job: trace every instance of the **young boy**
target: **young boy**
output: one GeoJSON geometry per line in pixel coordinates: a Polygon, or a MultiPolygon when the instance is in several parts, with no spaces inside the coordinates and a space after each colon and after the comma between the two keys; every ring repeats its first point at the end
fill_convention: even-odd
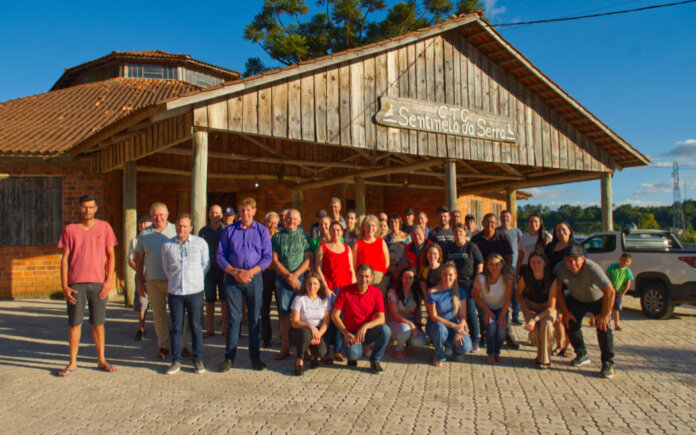
{"type": "Polygon", "coordinates": [[[631,255],[627,253],[623,253],[620,257],[619,262],[610,265],[606,272],[616,291],[614,305],[612,310],[615,327],[614,329],[618,331],[622,331],[619,321],[619,313],[622,309],[622,297],[628,290],[634,277],[629,267],[631,263],[632,259],[631,255]]]}

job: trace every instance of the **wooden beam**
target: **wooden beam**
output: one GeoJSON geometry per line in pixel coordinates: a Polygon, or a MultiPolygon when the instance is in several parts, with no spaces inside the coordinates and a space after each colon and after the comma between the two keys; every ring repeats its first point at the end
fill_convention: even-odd
{"type": "Polygon", "coordinates": [[[248,141],[273,155],[277,154],[275,149],[250,136],[242,133],[238,133],[240,137],[248,141]]]}
{"type": "MultiPolygon", "coordinates": [[[[209,158],[232,160],[237,160],[263,163],[286,164],[300,166],[313,166],[333,168],[359,169],[363,169],[366,166],[339,162],[315,161],[285,158],[258,156],[232,153],[216,152],[209,152],[209,158]]],[[[190,156],[193,150],[186,148],[167,149],[159,154],[184,155],[190,156]]]]}
{"type": "Polygon", "coordinates": [[[508,164],[497,164],[497,166],[507,173],[516,177],[526,178],[525,177],[525,175],[521,172],[512,166],[508,164]]]}
{"type": "Polygon", "coordinates": [[[513,226],[517,228],[517,193],[516,189],[510,187],[506,189],[506,205],[508,210],[512,214],[512,218],[513,226]]]}
{"type": "Polygon", "coordinates": [[[195,235],[206,225],[207,207],[207,186],[208,164],[208,132],[204,131],[195,131],[193,139],[193,153],[191,191],[191,210],[193,229],[195,235]]]}
{"type": "Polygon", "coordinates": [[[375,169],[370,170],[326,180],[315,181],[298,185],[295,188],[305,190],[329,186],[337,184],[354,182],[357,177],[365,178],[369,178],[398,173],[408,173],[411,171],[425,168],[441,164],[441,161],[437,159],[428,159],[430,160],[421,161],[413,164],[394,167],[375,169]]]}
{"type": "MultiPolygon", "coordinates": [[[[123,176],[123,242],[121,245],[124,254],[123,258],[127,259],[131,241],[137,236],[137,179],[136,166],[135,162],[128,162],[124,165],[123,176]]],[[[128,264],[127,260],[123,262],[124,284],[124,293],[125,301],[128,306],[132,306],[136,289],[135,272],[128,264]]]]}
{"type": "Polygon", "coordinates": [[[401,188],[405,189],[420,190],[426,190],[430,191],[437,190],[442,190],[444,186],[436,185],[437,184],[431,185],[414,184],[410,183],[407,186],[403,183],[393,182],[371,181],[365,181],[366,186],[367,185],[385,187],[401,188]]]}
{"type": "Polygon", "coordinates": [[[454,210],[458,208],[457,205],[457,182],[456,163],[453,161],[448,161],[445,163],[445,167],[446,195],[447,205],[450,210],[454,210]]]}
{"type": "MultiPolygon", "coordinates": [[[[225,173],[208,173],[208,179],[242,180],[254,180],[280,182],[277,176],[273,175],[257,174],[241,174],[237,173],[233,174],[225,173]]],[[[141,172],[162,174],[182,176],[191,176],[191,171],[187,170],[147,166],[141,166],[137,166],[137,171],[141,172]]],[[[296,176],[285,176],[282,181],[305,182],[313,181],[309,178],[296,176]]]]}
{"type": "Polygon", "coordinates": [[[612,192],[612,187],[611,183],[612,173],[603,173],[601,176],[601,205],[602,227],[602,231],[613,231],[613,215],[612,192]]]}
{"type": "Polygon", "coordinates": [[[495,192],[507,189],[509,187],[517,189],[528,187],[534,187],[555,185],[581,181],[591,180],[600,178],[601,173],[595,172],[572,172],[560,175],[554,175],[547,177],[541,177],[518,181],[506,182],[484,183],[479,182],[464,184],[460,184],[460,188],[467,194],[475,194],[495,192]]]}
{"type": "Polygon", "coordinates": [[[360,177],[356,177],[354,182],[355,184],[355,193],[356,211],[358,219],[360,225],[366,214],[365,186],[365,182],[364,178],[360,177]]]}

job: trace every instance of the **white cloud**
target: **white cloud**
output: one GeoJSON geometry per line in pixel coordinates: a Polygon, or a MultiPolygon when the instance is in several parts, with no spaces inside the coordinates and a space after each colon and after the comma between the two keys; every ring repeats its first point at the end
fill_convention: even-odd
{"type": "Polygon", "coordinates": [[[497,0],[484,0],[485,8],[485,16],[488,18],[493,18],[498,15],[503,14],[507,11],[505,6],[496,7],[497,0]]]}
{"type": "Polygon", "coordinates": [[[639,189],[634,193],[633,198],[637,198],[637,196],[644,195],[657,195],[671,193],[673,188],[673,183],[670,181],[659,181],[654,183],[641,183],[639,189]]]}
{"type": "Polygon", "coordinates": [[[615,207],[619,205],[625,204],[629,204],[633,206],[645,207],[650,206],[661,206],[672,205],[663,201],[651,200],[647,200],[635,198],[629,198],[624,201],[620,204],[614,204],[615,207]]]}
{"type": "Polygon", "coordinates": [[[662,154],[662,156],[674,157],[681,158],[692,159],[696,159],[696,139],[687,139],[685,140],[676,142],[674,145],[674,148],[662,154]]]}
{"type": "Polygon", "coordinates": [[[534,200],[546,200],[550,201],[562,198],[567,197],[569,193],[567,189],[552,189],[530,188],[523,189],[523,190],[533,195],[534,200]]]}

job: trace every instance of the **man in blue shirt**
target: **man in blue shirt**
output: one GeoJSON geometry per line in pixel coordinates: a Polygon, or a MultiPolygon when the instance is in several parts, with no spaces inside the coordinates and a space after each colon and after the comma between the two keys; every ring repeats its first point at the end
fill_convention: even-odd
{"type": "Polygon", "coordinates": [[[205,370],[202,360],[203,340],[200,321],[202,316],[204,281],[205,274],[210,266],[208,245],[204,239],[190,234],[192,229],[191,216],[187,214],[181,214],[176,222],[176,236],[166,241],[162,246],[162,260],[164,271],[168,279],[168,300],[171,323],[171,350],[172,362],[165,374],[172,375],[180,371],[182,356],[182,336],[185,311],[190,325],[193,355],[194,369],[195,373],[202,374],[205,370]]]}
{"type": "Polygon", "coordinates": [[[269,232],[265,226],[253,219],[256,212],[256,201],[252,198],[246,198],[240,202],[238,212],[239,220],[225,228],[221,237],[217,253],[218,265],[225,271],[226,294],[228,315],[227,336],[225,359],[219,367],[219,372],[226,372],[232,367],[236,354],[241,325],[242,311],[242,300],[246,300],[249,334],[249,351],[253,369],[264,370],[267,365],[260,360],[260,333],[259,320],[262,301],[263,286],[261,272],[269,266],[272,260],[272,250],[269,232]]]}

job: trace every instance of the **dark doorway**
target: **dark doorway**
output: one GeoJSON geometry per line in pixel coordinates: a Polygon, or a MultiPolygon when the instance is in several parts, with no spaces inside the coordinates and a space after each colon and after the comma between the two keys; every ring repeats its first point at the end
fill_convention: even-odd
{"type": "Polygon", "coordinates": [[[207,201],[208,207],[216,204],[221,206],[223,210],[227,207],[237,207],[236,196],[236,192],[207,192],[207,201]]]}

